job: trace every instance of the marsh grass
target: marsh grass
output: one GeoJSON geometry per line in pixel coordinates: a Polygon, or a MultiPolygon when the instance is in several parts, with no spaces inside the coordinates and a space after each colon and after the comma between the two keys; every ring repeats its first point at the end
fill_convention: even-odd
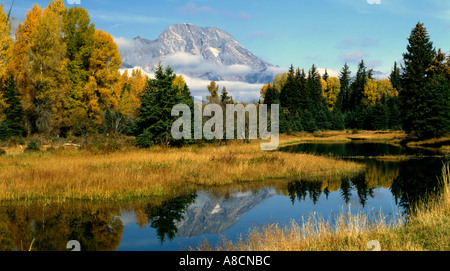
{"type": "Polygon", "coordinates": [[[0,200],[5,201],[38,200],[52,200],[60,202],[67,200],[128,200],[149,197],[168,197],[201,187],[211,187],[263,181],[271,179],[328,176],[342,176],[364,170],[364,165],[335,159],[303,154],[261,151],[259,142],[245,143],[236,141],[223,145],[190,146],[181,148],[166,148],[158,147],[144,150],[132,148],[128,150],[121,149],[109,153],[90,151],[86,148],[68,150],[57,148],[46,151],[27,153],[9,154],[0,158],[0,200]]]}
{"type": "Polygon", "coordinates": [[[300,221],[292,221],[287,225],[272,224],[259,228],[254,228],[235,242],[223,238],[215,247],[206,241],[202,242],[195,250],[242,251],[365,251],[372,250],[372,246],[368,246],[370,241],[375,240],[379,242],[382,251],[421,251],[425,250],[440,251],[450,251],[450,164],[443,166],[441,181],[442,192],[429,196],[427,199],[412,207],[411,213],[406,219],[399,216],[394,219],[388,219],[380,213],[373,215],[362,213],[341,212],[338,216],[327,220],[314,214],[305,217],[300,221]]]}

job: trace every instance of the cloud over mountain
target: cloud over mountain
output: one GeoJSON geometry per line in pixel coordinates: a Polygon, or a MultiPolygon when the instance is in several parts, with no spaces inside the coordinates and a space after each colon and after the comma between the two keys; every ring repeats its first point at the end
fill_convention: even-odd
{"type": "Polygon", "coordinates": [[[133,40],[122,38],[114,38],[120,50],[124,68],[141,67],[146,73],[152,73],[160,62],[164,66],[171,66],[175,72],[191,79],[190,89],[196,90],[195,84],[202,84],[206,92],[206,86],[210,81],[223,82],[230,93],[236,92],[238,96],[254,100],[259,98],[259,91],[262,85],[271,81],[276,74],[287,70],[266,62],[239,44],[230,34],[223,30],[215,27],[200,27],[190,24],[179,24],[171,26],[161,33],[156,40],[149,40],[139,36],[133,40]],[[240,88],[234,91],[232,87],[240,88]]]}

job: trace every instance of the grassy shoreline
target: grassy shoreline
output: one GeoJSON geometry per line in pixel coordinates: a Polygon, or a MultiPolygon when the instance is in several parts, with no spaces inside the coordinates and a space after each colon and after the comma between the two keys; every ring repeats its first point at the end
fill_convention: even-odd
{"type": "MultiPolygon", "coordinates": [[[[108,152],[97,152],[84,149],[63,150],[52,146],[49,150],[33,153],[17,153],[17,147],[7,151],[8,155],[0,157],[0,201],[34,201],[63,202],[67,200],[123,201],[153,197],[162,198],[186,192],[191,189],[232,185],[236,184],[258,182],[274,179],[282,179],[298,177],[307,178],[349,175],[364,171],[364,165],[352,162],[311,155],[277,152],[260,151],[260,141],[245,143],[241,141],[231,141],[224,145],[208,144],[204,146],[189,146],[181,148],[165,148],[157,147],[145,150],[132,148],[108,152]]],[[[291,141],[291,137],[282,137],[282,142],[291,141]]]]}

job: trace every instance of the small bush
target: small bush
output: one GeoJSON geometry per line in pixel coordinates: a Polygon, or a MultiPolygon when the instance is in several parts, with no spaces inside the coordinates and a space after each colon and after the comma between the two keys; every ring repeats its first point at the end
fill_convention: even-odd
{"type": "Polygon", "coordinates": [[[4,149],[0,148],[0,156],[5,155],[6,155],[6,151],[4,149]]]}
{"type": "Polygon", "coordinates": [[[141,135],[137,136],[136,143],[137,146],[141,148],[148,148],[154,145],[154,136],[150,131],[146,130],[141,135]]]}
{"type": "Polygon", "coordinates": [[[40,149],[36,142],[37,141],[31,140],[28,145],[26,149],[25,148],[25,152],[41,151],[40,150],[40,149]]]}

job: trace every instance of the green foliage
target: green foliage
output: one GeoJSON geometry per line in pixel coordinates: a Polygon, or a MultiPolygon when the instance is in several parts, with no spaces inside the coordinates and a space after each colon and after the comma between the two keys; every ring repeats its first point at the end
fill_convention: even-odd
{"type": "Polygon", "coordinates": [[[171,116],[171,112],[173,107],[178,104],[186,104],[193,108],[193,101],[189,91],[180,91],[180,89],[172,84],[176,76],[170,66],[164,70],[160,64],[155,73],[155,79],[149,79],[147,86],[141,98],[141,106],[139,109],[139,115],[135,122],[135,131],[137,138],[137,145],[143,147],[147,147],[151,144],[178,145],[183,142],[179,140],[174,140],[171,134],[171,127],[176,118],[171,116]]]}
{"type": "Polygon", "coordinates": [[[31,140],[24,151],[27,152],[41,151],[40,150],[40,149],[35,140],[31,140]]]}
{"type": "Polygon", "coordinates": [[[142,148],[148,148],[154,145],[156,139],[154,135],[151,133],[149,129],[145,129],[144,132],[138,135],[136,141],[136,145],[142,148]]]}
{"type": "Polygon", "coordinates": [[[6,151],[4,149],[0,148],[0,156],[5,155],[6,155],[6,151]]]}
{"type": "Polygon", "coordinates": [[[401,81],[402,88],[399,93],[399,97],[402,103],[402,109],[403,129],[408,133],[412,133],[423,134],[427,128],[421,126],[426,125],[429,129],[432,124],[426,124],[426,118],[430,115],[426,106],[432,103],[429,89],[430,85],[429,74],[430,69],[436,54],[426,28],[419,22],[412,31],[408,40],[407,52],[403,54],[404,66],[401,81]]]}
{"type": "Polygon", "coordinates": [[[6,99],[6,103],[7,107],[2,110],[6,117],[6,120],[0,123],[0,140],[4,141],[8,140],[11,136],[26,136],[27,132],[26,128],[22,124],[23,117],[24,115],[20,99],[20,95],[18,92],[14,78],[11,75],[7,80],[4,89],[1,91],[6,99]]]}
{"type": "Polygon", "coordinates": [[[359,63],[357,72],[355,80],[351,83],[350,88],[349,106],[348,110],[355,111],[360,106],[364,96],[364,89],[368,79],[368,73],[367,75],[365,64],[363,60],[362,59],[360,63],[359,63]]]}
{"type": "Polygon", "coordinates": [[[306,77],[306,73],[298,68],[294,73],[294,68],[292,65],[287,76],[286,82],[283,86],[279,95],[276,89],[273,85],[269,85],[266,92],[264,103],[267,104],[279,103],[281,107],[280,122],[280,132],[289,132],[304,131],[313,132],[319,129],[324,130],[328,129],[331,124],[331,115],[327,107],[325,98],[322,93],[321,77],[313,64],[306,77]]]}
{"type": "Polygon", "coordinates": [[[273,104],[279,104],[280,102],[280,96],[278,92],[275,87],[274,87],[271,83],[267,89],[264,99],[264,104],[270,105],[273,104]]]}
{"type": "Polygon", "coordinates": [[[341,110],[342,113],[347,112],[349,108],[349,96],[350,88],[349,90],[351,80],[350,76],[351,72],[346,62],[345,64],[341,71],[340,72],[339,81],[340,79],[340,89],[339,93],[337,97],[336,107],[341,110]]]}
{"type": "Polygon", "coordinates": [[[72,88],[80,87],[84,83],[88,81],[89,73],[89,61],[92,56],[94,51],[95,31],[95,26],[90,22],[90,18],[88,13],[83,7],[74,6],[67,9],[63,15],[63,30],[65,39],[67,46],[68,69],[70,73],[70,80],[72,84],[72,88]]]}
{"type": "Polygon", "coordinates": [[[179,197],[165,201],[160,205],[156,206],[150,204],[146,207],[145,212],[147,219],[150,224],[150,226],[156,230],[157,235],[161,242],[162,245],[166,239],[172,240],[176,235],[178,231],[176,223],[184,219],[184,214],[189,206],[194,202],[197,196],[196,194],[187,194],[189,195],[179,197]]]}
{"type": "Polygon", "coordinates": [[[426,85],[427,92],[422,92],[420,97],[421,103],[417,105],[417,118],[414,122],[413,132],[414,132],[421,137],[426,138],[442,137],[443,136],[450,132],[450,80],[443,75],[435,75],[429,79],[426,85]]]}
{"type": "Polygon", "coordinates": [[[385,102],[383,103],[377,103],[373,108],[372,116],[371,121],[371,125],[373,130],[385,130],[389,129],[389,109],[386,104],[385,102]]]}
{"type": "Polygon", "coordinates": [[[336,108],[331,112],[330,125],[330,129],[333,130],[343,130],[345,129],[345,125],[344,116],[340,111],[340,110],[336,108]]]}

